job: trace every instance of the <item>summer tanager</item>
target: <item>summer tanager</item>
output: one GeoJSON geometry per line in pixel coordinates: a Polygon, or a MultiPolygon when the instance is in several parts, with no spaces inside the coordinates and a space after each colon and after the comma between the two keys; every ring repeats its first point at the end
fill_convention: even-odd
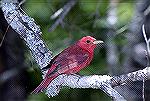
{"type": "Polygon", "coordinates": [[[87,37],[84,37],[78,41],[73,45],[63,50],[61,53],[54,57],[54,58],[51,63],[47,73],[44,79],[40,84],[32,93],[33,94],[35,94],[41,92],[46,89],[53,79],[54,79],[61,74],[74,74],[78,72],[82,69],[86,67],[86,66],[90,64],[91,60],[93,59],[94,49],[96,46],[96,44],[103,43],[103,41],[99,41],[94,38],[90,36],[85,36],[87,37]]]}

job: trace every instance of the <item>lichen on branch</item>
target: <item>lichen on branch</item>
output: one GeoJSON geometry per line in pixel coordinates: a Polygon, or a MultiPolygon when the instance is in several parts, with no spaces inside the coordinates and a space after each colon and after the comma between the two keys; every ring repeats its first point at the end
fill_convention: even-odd
{"type": "Polygon", "coordinates": [[[49,64],[52,58],[52,53],[46,46],[46,45],[43,40],[42,40],[40,35],[42,34],[42,33],[38,25],[37,26],[33,18],[30,17],[22,11],[21,10],[19,6],[19,3],[16,3],[16,1],[10,0],[2,0],[1,7],[2,5],[2,10],[4,14],[4,16],[8,23],[13,29],[14,30],[19,34],[22,39],[24,39],[24,40],[26,44],[29,48],[33,57],[37,63],[40,67],[41,70],[49,64]]]}

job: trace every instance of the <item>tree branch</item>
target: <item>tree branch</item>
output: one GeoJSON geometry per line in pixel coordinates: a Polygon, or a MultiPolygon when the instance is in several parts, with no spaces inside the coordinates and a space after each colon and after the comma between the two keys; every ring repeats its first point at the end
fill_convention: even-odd
{"type": "Polygon", "coordinates": [[[112,77],[106,75],[100,76],[102,75],[85,76],[73,75],[68,75],[64,74],[59,76],[51,82],[47,89],[46,93],[49,97],[57,95],[59,92],[61,87],[64,86],[70,87],[73,88],[87,88],[100,89],[102,90],[108,95],[114,99],[115,99],[119,101],[119,99],[125,100],[117,91],[110,86],[110,81],[112,77]]]}
{"type": "Polygon", "coordinates": [[[120,75],[121,76],[116,76],[112,77],[107,75],[99,75],[85,76],[73,75],[69,75],[63,74],[59,76],[50,83],[47,89],[46,93],[49,97],[54,96],[56,96],[59,92],[61,88],[61,87],[65,86],[73,88],[87,88],[100,89],[102,90],[108,95],[116,100],[121,101],[125,99],[112,87],[114,87],[119,86],[127,84],[131,82],[138,81],[145,81],[149,79],[150,79],[150,67],[146,67],[145,69],[141,70],[140,70],[126,74],[120,75]]]}
{"type": "MultiPolygon", "coordinates": [[[[66,86],[73,88],[87,88],[100,89],[102,90],[111,97],[118,101],[126,100],[112,87],[119,86],[125,84],[129,83],[127,82],[141,81],[150,79],[150,67],[146,67],[145,69],[136,71],[134,72],[118,76],[111,77],[106,75],[101,76],[101,75],[86,76],[72,75],[68,75],[64,74],[59,76],[50,83],[47,89],[46,94],[49,96],[54,96],[58,94],[60,90],[61,87],[66,86]]],[[[41,71],[45,66],[47,66],[51,60],[52,56],[51,51],[48,50],[45,44],[42,40],[40,36],[41,34],[40,28],[35,24],[34,19],[21,12],[20,9],[17,3],[12,0],[2,0],[2,9],[4,13],[5,18],[10,26],[19,34],[21,38],[23,38],[29,48],[31,52],[33,57],[40,66],[41,71]]]]}
{"type": "Polygon", "coordinates": [[[77,0],[69,0],[69,2],[65,5],[64,6],[64,7],[59,9],[58,11],[54,13],[55,14],[51,16],[52,19],[56,18],[58,15],[59,17],[53,25],[49,28],[49,32],[50,32],[56,29],[57,26],[61,23],[62,23],[62,22],[65,17],[69,12],[74,5],[76,4],[77,0]]]}
{"type": "Polygon", "coordinates": [[[2,0],[2,2],[1,4],[5,19],[6,19],[8,23],[20,36],[26,43],[26,44],[29,48],[31,52],[33,57],[37,63],[40,67],[41,70],[49,64],[52,58],[52,53],[46,46],[44,42],[41,38],[40,36],[42,33],[39,27],[39,26],[36,25],[34,19],[28,16],[22,11],[21,10],[19,6],[18,2],[15,2],[18,0],[2,0]]]}

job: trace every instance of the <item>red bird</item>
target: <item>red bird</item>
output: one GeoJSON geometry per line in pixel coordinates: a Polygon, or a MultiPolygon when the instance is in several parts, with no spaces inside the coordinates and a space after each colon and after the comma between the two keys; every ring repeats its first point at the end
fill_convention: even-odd
{"type": "Polygon", "coordinates": [[[93,59],[94,49],[96,46],[96,44],[103,43],[103,41],[99,41],[94,38],[90,36],[85,36],[87,37],[84,37],[78,41],[73,45],[67,48],[61,52],[61,53],[54,57],[54,59],[52,61],[50,68],[49,68],[47,73],[44,79],[40,84],[32,93],[33,94],[35,94],[41,92],[46,89],[53,79],[60,75],[61,74],[74,74],[78,72],[82,69],[86,67],[86,66],[90,64],[91,60],[93,59]]]}

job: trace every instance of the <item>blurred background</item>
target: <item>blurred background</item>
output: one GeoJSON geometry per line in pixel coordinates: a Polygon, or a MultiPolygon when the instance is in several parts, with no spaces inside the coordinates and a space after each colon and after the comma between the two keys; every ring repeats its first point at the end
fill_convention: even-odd
{"type": "MultiPolygon", "coordinates": [[[[35,19],[36,23],[40,26],[42,33],[42,38],[45,42],[50,50],[52,51],[54,56],[56,55],[64,49],[78,40],[84,36],[90,35],[96,38],[105,42],[103,45],[99,46],[95,49],[94,59],[88,67],[80,71],[80,75],[92,75],[96,74],[103,75],[105,74],[113,76],[114,75],[119,75],[131,72],[137,70],[142,69],[146,67],[148,63],[146,59],[145,44],[141,28],[141,27],[144,22],[147,35],[149,38],[150,29],[149,31],[150,25],[150,0],[26,0],[26,2],[21,6],[24,11],[31,17],[35,19]],[[55,17],[54,15],[57,11],[61,11],[61,8],[65,10],[59,16],[55,17]]],[[[0,46],[0,97],[1,101],[61,101],[109,101],[112,99],[99,89],[71,89],[67,87],[62,89],[59,94],[60,95],[50,98],[49,98],[43,93],[36,95],[30,95],[30,92],[36,88],[42,79],[41,73],[38,67],[39,67],[32,58],[28,48],[24,43],[22,39],[20,39],[17,33],[13,31],[10,26],[8,30],[8,25],[5,19],[4,19],[2,11],[0,9],[0,42],[2,42],[0,46]],[[5,37],[3,42],[2,41],[4,36],[5,37]]],[[[122,95],[129,101],[142,101],[142,82],[132,82],[123,86],[115,87],[118,91],[122,95]]],[[[146,80],[145,84],[144,93],[146,101],[150,101],[150,82],[146,80]]]]}

